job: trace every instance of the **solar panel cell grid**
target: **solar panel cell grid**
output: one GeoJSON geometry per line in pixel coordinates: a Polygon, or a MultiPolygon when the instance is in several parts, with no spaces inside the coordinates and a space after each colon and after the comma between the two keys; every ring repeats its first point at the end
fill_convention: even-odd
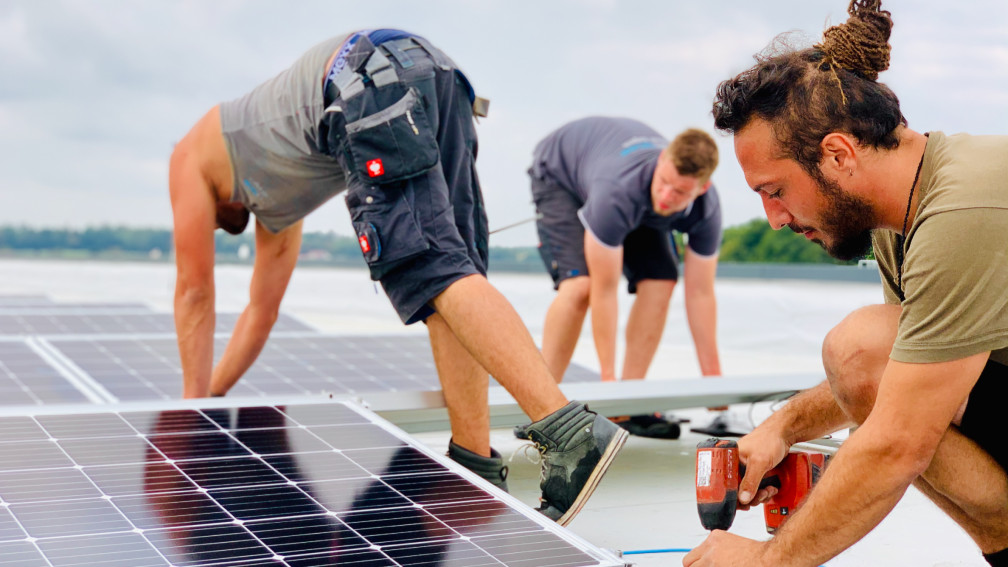
{"type": "Polygon", "coordinates": [[[0,483],[3,487],[3,497],[5,502],[13,504],[92,498],[100,498],[102,495],[82,470],[71,468],[54,468],[39,470],[23,470],[0,473],[0,483]]]}
{"type": "Polygon", "coordinates": [[[36,405],[56,403],[79,403],[88,401],[87,397],[69,382],[37,352],[30,347],[23,339],[0,340],[0,405],[36,405]]]}
{"type": "Polygon", "coordinates": [[[566,567],[621,564],[589,547],[582,549],[524,513],[445,466],[386,424],[343,403],[150,411],[101,411],[64,415],[49,414],[0,419],[0,438],[17,439],[0,444],[0,552],[4,565],[186,565],[284,565],[294,567],[337,564],[368,565],[552,565],[566,567]]]}
{"type": "Polygon", "coordinates": [[[54,565],[78,566],[89,565],[108,567],[163,567],[169,564],[156,549],[152,548],[145,537],[137,533],[113,533],[44,540],[39,542],[39,548],[54,565]]]}
{"type": "Polygon", "coordinates": [[[0,542],[0,557],[3,557],[5,562],[14,567],[51,567],[51,564],[46,560],[44,556],[40,555],[34,543],[23,541],[15,542],[0,542]]]}
{"type": "Polygon", "coordinates": [[[12,417],[0,417],[0,429],[4,434],[0,436],[0,445],[7,443],[35,440],[46,440],[47,434],[32,417],[18,416],[12,417]]]}
{"type": "MultiPolygon", "coordinates": [[[[0,508],[0,542],[16,542],[22,540],[27,536],[13,516],[6,508],[0,508]]],[[[7,557],[1,551],[0,552],[0,557],[7,557]]],[[[4,543],[0,543],[0,550],[4,549],[3,548],[4,543]]]]}
{"type": "MultiPolygon", "coordinates": [[[[265,396],[278,397],[326,392],[341,395],[373,392],[428,391],[441,389],[427,336],[352,337],[328,335],[272,336],[255,363],[228,394],[237,397],[265,396]]],[[[169,400],[179,398],[181,373],[175,337],[113,338],[105,337],[83,338],[52,338],[45,341],[118,400],[169,400]]],[[[573,364],[565,381],[597,381],[597,374],[573,364]]],[[[227,341],[222,338],[215,341],[215,353],[223,352],[227,341]]]]}
{"type": "MultiPolygon", "coordinates": [[[[84,308],[59,306],[52,308],[13,308],[0,307],[0,335],[40,335],[47,336],[70,335],[101,335],[154,334],[170,335],[175,332],[174,317],[171,313],[151,312],[147,307],[124,305],[93,306],[84,308]]],[[[289,315],[281,314],[274,325],[273,333],[313,332],[312,328],[289,315]]],[[[216,318],[216,333],[230,333],[239,317],[238,313],[219,313],[216,318]]]]}
{"type": "MultiPolygon", "coordinates": [[[[153,312],[145,305],[133,303],[56,303],[41,296],[0,296],[0,406],[143,400],[170,400],[180,398],[181,373],[172,314],[153,312]]],[[[261,356],[231,392],[232,396],[288,397],[295,395],[329,393],[340,395],[355,395],[373,392],[428,391],[441,389],[426,336],[336,336],[315,334],[311,328],[290,316],[282,313],[261,356]]],[[[223,336],[215,341],[215,353],[222,353],[239,314],[225,313],[217,315],[217,332],[223,336]]],[[[573,365],[566,381],[596,380],[596,374],[573,365]]]]}

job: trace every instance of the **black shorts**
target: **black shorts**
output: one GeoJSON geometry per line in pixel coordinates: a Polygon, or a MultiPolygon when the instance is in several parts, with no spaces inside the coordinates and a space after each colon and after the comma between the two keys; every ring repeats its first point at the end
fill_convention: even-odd
{"type": "Polygon", "coordinates": [[[1001,413],[1004,409],[1004,404],[1008,397],[1008,366],[992,361],[988,361],[979,379],[970,393],[965,412],[961,421],[960,429],[964,435],[976,442],[1000,464],[1002,468],[1008,471],[1008,439],[1005,435],[1004,426],[1004,419],[1001,413]]]}
{"type": "MultiPolygon", "coordinates": [[[[569,191],[533,177],[531,182],[533,198],[537,213],[537,229],[540,241],[539,251],[547,270],[554,282],[554,290],[565,279],[588,274],[584,250],[584,228],[577,213],[582,206],[569,191]]],[[[628,281],[628,292],[636,293],[637,283],[646,279],[677,281],[679,256],[668,232],[645,227],[638,227],[625,238],[623,244],[623,272],[628,281]]]]}
{"type": "Polygon", "coordinates": [[[378,52],[384,54],[396,73],[397,81],[375,87],[376,81],[366,80],[364,89],[344,99],[338,94],[330,100],[341,107],[341,112],[326,113],[327,145],[347,174],[346,201],[357,237],[373,280],[380,282],[402,321],[407,324],[423,320],[435,312],[429,302],[454,282],[468,275],[486,274],[488,257],[488,224],[475,167],[477,144],[468,82],[448,57],[422,39],[411,38],[375,48],[363,38],[354,49],[371,49],[367,55],[368,65],[378,52]]]}

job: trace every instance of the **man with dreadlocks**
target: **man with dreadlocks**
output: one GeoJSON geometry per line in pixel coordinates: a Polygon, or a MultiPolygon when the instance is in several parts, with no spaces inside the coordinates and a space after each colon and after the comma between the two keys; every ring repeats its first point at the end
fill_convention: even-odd
{"type": "Polygon", "coordinates": [[[890,512],[912,483],[971,535],[991,566],[1008,566],[1008,448],[998,416],[1008,393],[1008,186],[1008,137],[916,132],[910,129],[894,93],[876,79],[888,67],[892,21],[878,0],[854,0],[846,23],[827,30],[821,43],[811,48],[758,57],[756,66],[719,85],[714,105],[715,126],[734,135],[735,151],[748,183],[763,201],[768,220],[775,229],[786,227],[820,243],[836,258],[857,258],[873,245],[884,284],[885,304],[856,310],[827,335],[822,352],[828,381],[799,395],[738,444],[747,472],[738,492],[742,508],[765,500],[773,489],[757,490],[760,478],[797,443],[851,425],[858,424],[800,510],[767,542],[756,542],[718,531],[685,557],[683,565],[700,567],[738,565],[817,566],[861,539],[890,512]]]}

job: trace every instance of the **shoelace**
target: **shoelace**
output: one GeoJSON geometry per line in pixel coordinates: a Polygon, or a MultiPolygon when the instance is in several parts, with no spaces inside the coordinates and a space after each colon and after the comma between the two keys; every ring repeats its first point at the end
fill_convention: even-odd
{"type": "MultiPolygon", "coordinates": [[[[525,443],[519,448],[513,451],[507,461],[511,463],[519,453],[530,463],[540,465],[540,486],[546,479],[546,469],[545,454],[547,450],[547,446],[530,441],[529,443],[525,443]]],[[[545,501],[540,495],[539,499],[540,503],[545,503],[545,501]]]]}
{"type": "MultiPolygon", "coordinates": [[[[540,486],[546,481],[546,470],[547,464],[545,460],[545,454],[547,450],[547,447],[538,443],[534,443],[534,446],[537,451],[538,455],[538,464],[540,464],[540,486]]],[[[540,501],[543,501],[540,496],[540,501]]]]}
{"type": "Polygon", "coordinates": [[[530,441],[530,442],[522,444],[520,448],[514,450],[508,459],[508,463],[514,462],[515,457],[519,454],[529,462],[537,465],[542,463],[545,451],[545,447],[542,446],[530,441]]]}

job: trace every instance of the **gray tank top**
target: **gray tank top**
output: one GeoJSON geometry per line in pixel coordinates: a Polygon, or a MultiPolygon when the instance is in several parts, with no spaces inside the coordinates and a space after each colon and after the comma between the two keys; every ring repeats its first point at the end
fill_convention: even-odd
{"type": "Polygon", "coordinates": [[[326,201],[346,188],[345,176],[336,159],[322,152],[318,144],[318,128],[324,108],[323,85],[326,63],[347,37],[343,35],[323,42],[310,49],[290,67],[242,97],[220,105],[221,125],[231,161],[234,184],[231,202],[241,202],[268,231],[276,233],[299,221],[326,201]]]}

